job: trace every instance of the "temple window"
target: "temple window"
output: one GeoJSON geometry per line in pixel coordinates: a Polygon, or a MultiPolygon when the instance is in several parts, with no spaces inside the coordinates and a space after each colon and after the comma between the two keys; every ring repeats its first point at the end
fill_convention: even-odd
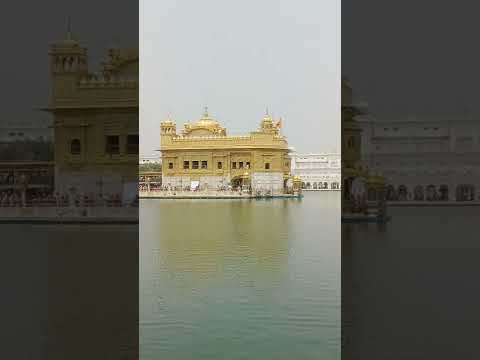
{"type": "Polygon", "coordinates": [[[119,136],[117,135],[108,135],[110,136],[106,136],[106,153],[109,154],[119,154],[119,149],[120,151],[119,144],[119,136]]]}
{"type": "Polygon", "coordinates": [[[79,139],[72,139],[70,145],[70,153],[74,155],[77,155],[81,153],[81,144],[79,139]]]}
{"type": "Polygon", "coordinates": [[[232,162],[232,169],[236,169],[236,162],[232,162]]]}
{"type": "Polygon", "coordinates": [[[137,134],[135,135],[127,135],[126,152],[128,154],[138,154],[139,146],[139,135],[137,134]]]}
{"type": "Polygon", "coordinates": [[[268,170],[270,169],[270,163],[265,163],[265,169],[268,170]]]}
{"type": "Polygon", "coordinates": [[[207,161],[202,161],[201,164],[201,168],[203,169],[207,169],[208,165],[207,161]]]}
{"type": "Polygon", "coordinates": [[[199,162],[197,161],[192,161],[192,169],[198,169],[199,167],[199,162]]]}
{"type": "Polygon", "coordinates": [[[169,162],[168,167],[169,169],[173,169],[173,163],[171,162],[169,162]]]}
{"type": "Polygon", "coordinates": [[[218,162],[217,164],[217,168],[220,169],[222,169],[222,162],[218,162]]]}
{"type": "Polygon", "coordinates": [[[183,167],[184,169],[188,169],[190,168],[190,164],[189,161],[184,161],[183,163],[183,167]]]}
{"type": "Polygon", "coordinates": [[[246,168],[249,169],[250,167],[250,162],[246,162],[246,168]]]}
{"type": "Polygon", "coordinates": [[[243,169],[243,162],[239,162],[239,169],[243,169]]]}

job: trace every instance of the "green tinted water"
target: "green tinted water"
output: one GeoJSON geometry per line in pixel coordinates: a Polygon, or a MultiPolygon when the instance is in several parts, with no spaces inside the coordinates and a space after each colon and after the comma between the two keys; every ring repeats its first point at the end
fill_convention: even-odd
{"type": "Polygon", "coordinates": [[[142,200],[140,208],[140,352],[142,359],[340,359],[340,194],[331,192],[306,193],[304,199],[244,200],[142,200]]]}

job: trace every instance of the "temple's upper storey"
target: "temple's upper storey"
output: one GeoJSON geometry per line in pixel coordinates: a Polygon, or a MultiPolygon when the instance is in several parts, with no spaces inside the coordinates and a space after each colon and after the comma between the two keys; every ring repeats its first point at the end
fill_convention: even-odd
{"type": "Polygon", "coordinates": [[[161,147],[163,150],[186,147],[191,148],[204,148],[208,147],[217,148],[266,148],[287,149],[287,141],[285,137],[280,134],[281,120],[276,121],[267,113],[261,121],[259,129],[244,135],[227,135],[227,129],[221,126],[220,123],[210,116],[206,108],[203,115],[198,121],[185,124],[181,132],[177,134],[176,123],[169,118],[161,123],[161,147]]]}

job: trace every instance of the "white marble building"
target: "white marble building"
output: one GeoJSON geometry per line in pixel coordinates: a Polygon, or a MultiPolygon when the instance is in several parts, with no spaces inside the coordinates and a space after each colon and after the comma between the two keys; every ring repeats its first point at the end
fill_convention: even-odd
{"type": "Polygon", "coordinates": [[[377,121],[369,119],[362,119],[362,164],[372,170],[381,172],[391,184],[387,191],[387,198],[391,200],[455,200],[459,201],[478,200],[480,196],[480,122],[469,120],[433,121],[377,121]]]}
{"type": "Polygon", "coordinates": [[[341,158],[340,154],[332,153],[317,153],[301,154],[291,151],[291,170],[293,175],[298,176],[302,179],[302,188],[305,190],[340,190],[341,186],[341,158]]]}

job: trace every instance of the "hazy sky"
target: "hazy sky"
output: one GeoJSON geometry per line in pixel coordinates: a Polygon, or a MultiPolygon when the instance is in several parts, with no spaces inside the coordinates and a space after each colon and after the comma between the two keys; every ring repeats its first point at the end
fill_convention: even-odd
{"type": "Polygon", "coordinates": [[[460,0],[454,2],[406,0],[396,2],[380,0],[342,0],[342,72],[350,77],[356,96],[369,103],[372,114],[379,120],[399,120],[411,118],[424,119],[450,119],[479,118],[478,95],[480,51],[476,45],[480,27],[478,16],[480,9],[480,3],[476,1],[460,0]]]}
{"type": "Polygon", "coordinates": [[[298,151],[315,152],[340,150],[340,79],[341,75],[340,12],[340,1],[336,0],[250,0],[236,1],[214,0],[195,1],[187,0],[140,0],[140,153],[150,157],[159,146],[160,121],[170,114],[180,130],[185,122],[199,120],[205,106],[209,106],[210,115],[218,120],[232,134],[245,133],[257,129],[267,107],[272,115],[283,118],[283,133],[298,151]]]}
{"type": "Polygon", "coordinates": [[[68,15],[71,16],[72,31],[77,39],[89,49],[89,65],[93,68],[98,68],[98,60],[104,56],[107,47],[113,44],[123,47],[138,47],[138,6],[135,2],[103,1],[86,0],[82,1],[62,0],[49,0],[39,2],[16,1],[9,4],[0,15],[3,31],[0,32],[0,41],[2,45],[3,53],[0,75],[5,93],[2,104],[0,122],[21,122],[51,119],[49,114],[35,110],[48,104],[51,87],[49,57],[48,53],[50,44],[64,39],[66,35],[68,15]]]}

